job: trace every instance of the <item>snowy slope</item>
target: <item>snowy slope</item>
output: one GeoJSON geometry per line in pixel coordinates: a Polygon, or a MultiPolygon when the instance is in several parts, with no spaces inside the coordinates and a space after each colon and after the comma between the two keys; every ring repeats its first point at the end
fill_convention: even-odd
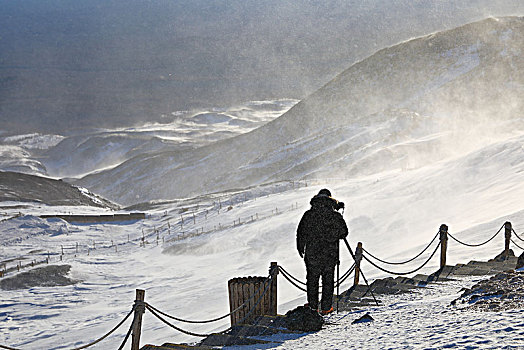
{"type": "MultiPolygon", "coordinates": [[[[234,195],[227,193],[157,205],[151,218],[143,222],[100,225],[77,225],[25,216],[3,222],[0,227],[0,255],[4,259],[26,256],[45,256],[47,251],[59,253],[61,245],[72,246],[78,242],[81,248],[79,255],[69,250],[63,262],[72,265],[71,278],[82,280],[78,285],[63,287],[35,287],[27,290],[3,291],[4,304],[0,326],[0,343],[27,349],[65,349],[96,338],[114,326],[131,308],[135,288],[146,288],[146,300],[166,312],[191,319],[206,319],[228,313],[227,280],[233,276],[266,275],[270,261],[276,261],[303,281],[305,274],[303,264],[295,250],[295,230],[302,213],[308,208],[309,199],[322,187],[329,187],[334,195],[347,203],[348,208],[344,215],[351,229],[349,241],[354,246],[358,240],[373,254],[389,260],[403,260],[419,252],[436,233],[440,224],[447,223],[455,236],[467,242],[477,243],[490,237],[507,220],[511,220],[518,234],[524,230],[524,212],[521,201],[524,194],[524,135],[519,135],[467,154],[409,171],[396,170],[323,183],[280,193],[252,196],[256,189],[247,189],[234,195]],[[179,241],[168,241],[179,235],[202,230],[209,233],[179,241]],[[144,248],[139,247],[143,227],[150,243],[144,248]],[[162,227],[158,247],[154,227],[162,227]],[[87,256],[86,247],[99,246],[87,256]],[[118,244],[118,252],[111,246],[111,240],[118,244]],[[230,227],[239,219],[243,224],[230,227]],[[181,214],[185,223],[180,228],[181,214]],[[172,228],[168,234],[167,221],[172,228]],[[219,197],[223,208],[219,211],[219,197]]],[[[286,342],[282,348],[306,348],[324,342],[338,349],[349,343],[346,337],[358,332],[360,336],[350,341],[363,340],[389,335],[385,342],[395,348],[414,346],[442,346],[467,341],[461,331],[468,328],[470,336],[494,348],[500,345],[524,346],[524,341],[519,336],[522,326],[516,323],[509,329],[513,314],[509,312],[495,315],[448,312],[447,302],[457,296],[460,286],[473,282],[466,282],[438,293],[432,289],[425,294],[401,299],[387,298],[385,306],[371,311],[379,320],[378,325],[395,329],[355,326],[340,322],[336,329],[286,342]],[[439,339],[439,326],[452,320],[457,323],[454,331],[439,339]],[[409,331],[410,337],[396,346],[392,337],[404,337],[409,331]],[[428,319],[428,312],[433,309],[442,310],[428,319]],[[496,330],[506,329],[501,340],[496,330]],[[494,316],[497,326],[491,327],[494,316]]],[[[503,249],[503,240],[500,236],[489,245],[479,248],[469,248],[450,242],[448,260],[450,264],[491,258],[503,249]]],[[[196,341],[191,337],[179,335],[146,313],[143,326],[143,342],[158,344],[168,341],[196,341]]],[[[279,278],[279,313],[305,302],[303,294],[279,278]]],[[[227,320],[210,325],[180,325],[196,333],[226,328],[227,320]]],[[[117,348],[126,330],[125,326],[97,348],[117,348]]],[[[363,268],[368,279],[384,277],[383,273],[364,263],[363,268]]],[[[33,207],[21,210],[26,214],[48,213],[58,209],[33,207]]],[[[439,265],[435,257],[421,272],[433,272],[439,265]]],[[[351,263],[347,252],[342,252],[342,270],[351,263]]],[[[376,349],[377,342],[365,342],[363,348],[376,349]]],[[[421,264],[418,260],[401,269],[405,271],[421,264]]],[[[1,209],[8,215],[21,209],[1,209]]],[[[81,208],[62,208],[80,212],[81,208]]]]}
{"type": "Polygon", "coordinates": [[[512,128],[522,130],[524,82],[524,62],[522,55],[524,25],[522,16],[496,19],[492,18],[447,31],[411,40],[383,50],[352,66],[316,92],[297,104],[281,117],[249,133],[199,148],[182,152],[164,152],[138,156],[113,169],[80,179],[79,183],[120,203],[132,204],[142,200],[177,198],[262,183],[267,181],[319,177],[344,177],[422,165],[458,154],[463,154],[508,136],[512,128]],[[162,185],[152,187],[151,183],[162,185]]]}

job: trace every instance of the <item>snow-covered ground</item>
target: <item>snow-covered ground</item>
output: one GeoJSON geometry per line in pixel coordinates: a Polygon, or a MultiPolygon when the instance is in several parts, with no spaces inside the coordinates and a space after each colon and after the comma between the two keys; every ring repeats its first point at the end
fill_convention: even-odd
{"type": "MultiPolygon", "coordinates": [[[[3,203],[1,211],[7,218],[21,211],[24,216],[0,222],[0,254],[2,261],[26,255],[29,260],[47,256],[50,250],[52,262],[57,262],[62,245],[73,248],[78,242],[80,253],[68,248],[62,262],[73,266],[69,277],[83,281],[75,285],[62,287],[36,287],[25,290],[3,291],[0,315],[0,343],[24,349],[66,349],[92,341],[116,325],[131,309],[136,288],[146,289],[146,302],[168,313],[190,319],[208,319],[228,313],[227,281],[231,278],[252,275],[266,276],[271,261],[276,261],[300,279],[305,280],[304,266],[295,249],[295,230],[302,214],[309,206],[309,199],[323,187],[330,188],[334,196],[348,205],[344,216],[350,227],[349,241],[353,246],[360,240],[371,253],[388,260],[404,260],[418,253],[433,237],[443,222],[457,238],[473,243],[484,241],[496,232],[505,221],[511,220],[517,233],[524,231],[524,212],[521,203],[524,193],[523,137],[512,137],[466,155],[448,159],[416,170],[387,172],[346,180],[328,180],[281,192],[277,186],[260,191],[255,188],[239,192],[157,204],[145,221],[112,224],[74,225],[55,219],[43,220],[35,216],[53,212],[101,212],[95,209],[31,205],[25,208],[7,208],[18,203],[3,203]],[[140,247],[143,228],[148,245],[140,247]],[[203,229],[204,233],[194,237],[187,236],[203,229]],[[186,238],[173,240],[182,233],[186,238]]],[[[377,321],[373,324],[350,325],[357,315],[350,315],[319,333],[284,342],[282,348],[368,348],[441,348],[447,346],[466,348],[497,348],[501,345],[524,346],[522,323],[517,320],[514,312],[495,314],[456,311],[446,305],[458,296],[460,287],[474,282],[467,280],[448,287],[432,286],[421,294],[385,298],[384,306],[367,309],[377,321]]],[[[468,248],[449,241],[448,264],[493,258],[503,249],[503,237],[499,236],[488,245],[478,248],[468,248]]],[[[189,342],[199,340],[177,333],[146,313],[143,325],[142,343],[189,342]]],[[[279,312],[284,312],[304,302],[304,295],[279,278],[279,312]]],[[[128,327],[128,323],[95,348],[106,349],[118,347],[128,327]]],[[[209,332],[227,328],[228,318],[215,324],[180,326],[194,332],[209,332]]],[[[364,263],[363,270],[369,280],[387,275],[364,263]]],[[[438,259],[434,258],[421,272],[430,273],[438,268],[438,259]]],[[[421,258],[401,268],[399,272],[417,267],[428,255],[424,254],[421,258]]],[[[349,253],[342,251],[342,271],[351,264],[349,253]]],[[[517,255],[521,250],[513,247],[517,255]]]]}
{"type": "Polygon", "coordinates": [[[351,313],[344,313],[329,317],[328,321],[332,323],[317,333],[289,340],[275,349],[295,349],[299,348],[320,349],[472,349],[522,349],[524,345],[524,324],[520,316],[523,310],[485,313],[461,310],[450,306],[453,297],[460,293],[461,287],[468,287],[480,278],[467,277],[452,283],[438,283],[417,292],[394,296],[384,296],[380,298],[384,305],[369,308],[351,313]],[[368,312],[375,320],[371,323],[351,324],[357,319],[368,312]]]}

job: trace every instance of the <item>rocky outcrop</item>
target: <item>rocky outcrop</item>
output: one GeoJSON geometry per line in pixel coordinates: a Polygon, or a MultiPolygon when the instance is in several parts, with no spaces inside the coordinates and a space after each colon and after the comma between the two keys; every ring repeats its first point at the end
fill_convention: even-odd
{"type": "Polygon", "coordinates": [[[504,272],[496,275],[486,280],[481,281],[470,288],[464,290],[461,296],[452,302],[452,305],[462,306],[466,309],[473,309],[481,311],[501,311],[513,309],[521,309],[524,305],[524,273],[520,272],[504,272]]]}

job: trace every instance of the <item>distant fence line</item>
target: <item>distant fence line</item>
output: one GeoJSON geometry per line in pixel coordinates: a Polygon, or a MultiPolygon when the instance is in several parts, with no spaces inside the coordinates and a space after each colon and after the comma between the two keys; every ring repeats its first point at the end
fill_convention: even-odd
{"type": "MultiPolygon", "coordinates": [[[[18,272],[24,269],[55,262],[61,262],[69,256],[77,256],[83,254],[89,255],[96,250],[113,250],[117,253],[120,247],[127,244],[134,244],[138,242],[140,247],[178,241],[244,225],[263,220],[291,211],[300,209],[298,203],[291,203],[285,208],[276,207],[265,212],[260,212],[247,216],[240,216],[231,222],[221,223],[205,228],[205,223],[211,215],[220,215],[231,211],[236,206],[244,203],[241,196],[237,201],[231,199],[227,201],[218,200],[213,202],[212,207],[204,210],[189,212],[180,215],[180,218],[172,223],[168,220],[160,226],[153,225],[153,228],[142,228],[141,232],[132,238],[129,234],[126,241],[106,240],[92,240],[90,244],[83,243],[67,244],[58,245],[54,251],[49,250],[40,254],[43,258],[29,259],[25,257],[14,258],[0,264],[0,277],[4,277],[13,272],[18,272]],[[202,226],[197,224],[202,222],[202,226]],[[191,229],[184,230],[186,227],[191,229]]],[[[45,215],[39,216],[44,219],[53,218],[59,218],[69,222],[88,223],[114,222],[130,220],[141,220],[151,218],[151,214],[141,213],[132,213],[130,214],[98,215],[77,215],[67,214],[45,215]]],[[[311,181],[301,181],[292,182],[292,188],[306,187],[312,185],[311,181]]],[[[166,212],[162,216],[166,216],[166,212]]]]}
{"type": "MultiPolygon", "coordinates": [[[[291,211],[299,209],[299,203],[292,203],[284,208],[276,207],[266,212],[258,212],[252,215],[237,218],[230,222],[222,223],[206,228],[205,224],[196,225],[208,221],[208,217],[214,214],[218,215],[228,212],[250,200],[256,201],[257,197],[248,198],[247,193],[236,193],[229,196],[225,195],[218,198],[212,202],[211,206],[206,209],[199,209],[198,205],[194,208],[182,208],[179,219],[173,222],[169,220],[160,226],[146,229],[142,228],[141,233],[134,237],[128,236],[126,241],[104,240],[93,240],[91,244],[79,243],[72,245],[59,245],[54,252],[50,250],[41,254],[44,258],[29,259],[25,257],[18,257],[5,262],[0,262],[0,278],[10,273],[52,262],[61,262],[68,256],[77,256],[81,254],[90,255],[94,250],[113,249],[118,252],[119,246],[138,242],[140,247],[144,247],[149,244],[157,244],[178,241],[244,225],[276,216],[291,211]],[[25,265],[22,261],[28,261],[25,265]],[[184,230],[186,227],[191,229],[184,230]]],[[[152,217],[151,214],[136,212],[138,213],[119,214],[85,215],[63,214],[54,214],[42,215],[39,217],[45,219],[54,218],[59,218],[71,223],[95,223],[114,222],[134,220],[144,220],[152,217]]],[[[331,183],[344,180],[343,178],[328,178],[324,179],[313,179],[291,180],[275,183],[275,186],[288,186],[290,190],[331,183]]],[[[7,219],[23,216],[21,212],[15,216],[7,219]]],[[[167,215],[166,211],[161,217],[167,215]]]]}

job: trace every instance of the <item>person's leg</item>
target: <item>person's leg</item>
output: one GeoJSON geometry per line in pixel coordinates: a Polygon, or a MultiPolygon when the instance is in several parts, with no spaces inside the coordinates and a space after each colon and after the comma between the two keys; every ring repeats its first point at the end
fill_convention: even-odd
{"type": "Polygon", "coordinates": [[[321,310],[326,311],[330,310],[332,306],[333,299],[334,285],[334,273],[335,267],[331,265],[325,266],[322,270],[322,293],[321,306],[321,310]]]}
{"type": "Polygon", "coordinates": [[[311,262],[306,260],[306,268],[307,276],[306,274],[307,296],[307,300],[310,307],[315,310],[318,309],[319,280],[321,273],[321,269],[315,264],[311,262]]]}

